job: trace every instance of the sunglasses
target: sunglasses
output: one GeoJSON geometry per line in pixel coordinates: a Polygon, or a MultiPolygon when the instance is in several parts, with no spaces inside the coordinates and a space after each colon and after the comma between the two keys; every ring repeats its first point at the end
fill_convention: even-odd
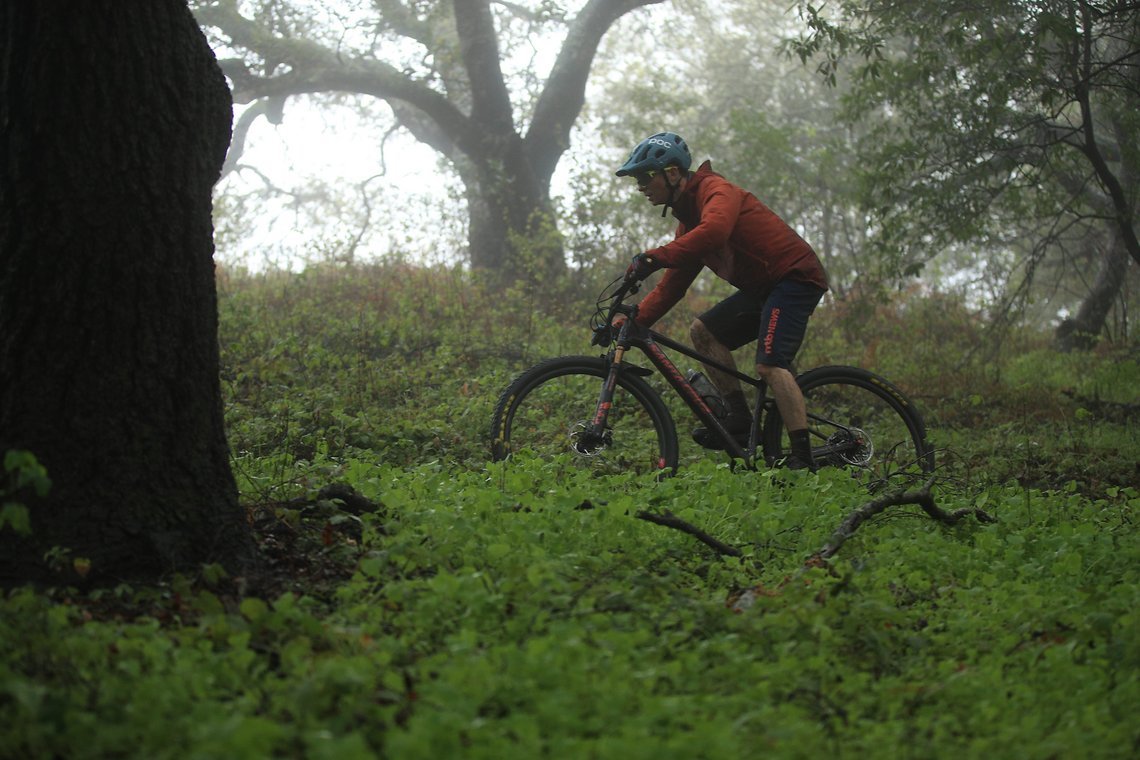
{"type": "Polygon", "coordinates": [[[639,189],[644,189],[659,172],[655,170],[649,170],[633,175],[639,189]]]}

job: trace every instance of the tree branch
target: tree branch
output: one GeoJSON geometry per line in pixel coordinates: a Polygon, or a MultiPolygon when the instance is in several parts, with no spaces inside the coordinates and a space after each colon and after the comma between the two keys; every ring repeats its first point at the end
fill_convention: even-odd
{"type": "Polygon", "coordinates": [[[844,542],[852,536],[861,524],[892,506],[915,504],[921,507],[928,516],[945,525],[953,525],[969,515],[975,515],[979,522],[992,523],[997,520],[979,508],[964,508],[949,512],[944,511],[935,504],[931,491],[935,480],[931,478],[920,490],[890,493],[866,503],[855,509],[843,520],[825,545],[808,560],[809,565],[813,560],[827,559],[835,555],[844,542]]]}
{"type": "MultiPolygon", "coordinates": [[[[832,535],[827,544],[803,563],[802,570],[824,566],[827,559],[835,555],[844,542],[853,535],[860,525],[890,507],[907,504],[918,504],[933,519],[945,525],[953,525],[969,515],[974,515],[979,522],[988,523],[997,522],[994,518],[979,508],[963,508],[948,513],[935,505],[931,492],[934,482],[932,477],[920,490],[908,492],[895,492],[863,504],[847,516],[832,535]]],[[[729,605],[735,612],[743,612],[752,606],[760,596],[775,596],[777,592],[758,585],[730,598],[729,605]]]]}
{"type": "Polygon", "coordinates": [[[456,29],[460,44],[460,51],[469,79],[472,92],[471,120],[498,134],[510,134],[514,133],[513,112],[509,94],[501,69],[497,36],[488,2],[484,0],[453,0],[456,29]]]}
{"type": "MultiPolygon", "coordinates": [[[[851,512],[840,524],[825,545],[805,561],[803,568],[818,566],[825,560],[834,556],[846,540],[850,538],[863,523],[893,506],[916,504],[931,518],[944,525],[954,525],[972,514],[981,523],[994,523],[997,519],[978,508],[963,508],[948,512],[936,506],[931,491],[935,481],[932,477],[921,489],[907,492],[903,491],[894,492],[865,503],[851,512]]],[[[635,516],[639,519],[678,530],[694,537],[724,556],[743,557],[741,550],[725,543],[667,511],[662,513],[639,510],[635,516]]],[[[748,595],[747,591],[735,604],[739,605],[748,595]]],[[[754,596],[743,605],[747,608],[754,596]]]]}
{"type": "Polygon", "coordinates": [[[453,142],[462,143],[470,134],[468,118],[442,95],[390,65],[374,59],[351,58],[307,40],[275,36],[254,21],[239,14],[231,2],[198,7],[197,15],[200,24],[216,28],[223,32],[234,46],[245,49],[263,58],[280,62],[291,69],[286,73],[268,77],[256,76],[243,62],[231,60],[222,62],[223,70],[232,81],[235,102],[244,103],[265,97],[279,97],[335,91],[369,95],[388,101],[396,100],[405,102],[427,115],[453,142]]]}
{"type": "Polygon", "coordinates": [[[432,24],[425,22],[411,12],[405,3],[394,0],[372,0],[374,6],[379,13],[384,27],[404,37],[414,40],[431,51],[434,32],[432,24]]]}
{"type": "Polygon", "coordinates": [[[693,536],[722,555],[737,557],[742,557],[742,552],[738,549],[722,542],[695,526],[677,517],[670,512],[658,513],[641,510],[635,514],[637,518],[659,525],[672,528],[693,536]]]}
{"type": "Polygon", "coordinates": [[[1087,2],[1080,3],[1084,24],[1082,59],[1082,79],[1076,84],[1076,98],[1080,105],[1085,139],[1083,150],[1113,202],[1116,222],[1126,249],[1133,260],[1140,265],[1140,241],[1133,223],[1132,207],[1118,178],[1111,170],[1099,148],[1094,131],[1090,91],[1090,79],[1092,72],[1092,50],[1094,43],[1091,37],[1092,32],[1089,26],[1091,12],[1087,2]]]}
{"type": "Polygon", "coordinates": [[[283,99],[279,98],[262,100],[246,109],[234,125],[230,146],[220,176],[225,177],[237,167],[243,153],[248,132],[254,121],[260,116],[265,116],[272,124],[281,124],[283,99]]]}
{"type": "Polygon", "coordinates": [[[567,36],[536,105],[533,119],[525,139],[536,173],[548,179],[552,174],[559,158],[569,144],[570,130],[584,103],[586,85],[592,63],[601,40],[606,32],[620,17],[637,8],[658,3],[663,0],[591,0],[571,22],[567,36]]]}

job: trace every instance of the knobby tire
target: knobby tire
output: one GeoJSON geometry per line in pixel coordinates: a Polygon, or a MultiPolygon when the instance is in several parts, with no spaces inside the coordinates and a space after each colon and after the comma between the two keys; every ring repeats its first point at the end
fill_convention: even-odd
{"type": "MultiPolygon", "coordinates": [[[[879,482],[900,472],[917,471],[928,473],[934,470],[934,452],[926,440],[925,424],[920,413],[909,399],[893,384],[873,373],[856,367],[828,366],[809,370],[796,378],[804,395],[816,464],[820,466],[847,467],[863,474],[868,482],[879,482]],[[848,445],[851,440],[861,435],[864,443],[848,445]]],[[[764,422],[762,446],[768,462],[778,462],[791,452],[784,424],[778,410],[773,407],[764,422]]]]}
{"type": "Polygon", "coordinates": [[[606,472],[675,470],[678,461],[679,445],[674,421],[659,394],[631,367],[623,370],[619,377],[608,419],[609,441],[582,454],[575,446],[582,428],[595,414],[598,397],[609,368],[607,360],[600,357],[570,356],[546,360],[520,374],[499,398],[492,419],[491,430],[492,454],[495,461],[521,456],[532,456],[546,460],[560,459],[575,466],[606,472]]]}

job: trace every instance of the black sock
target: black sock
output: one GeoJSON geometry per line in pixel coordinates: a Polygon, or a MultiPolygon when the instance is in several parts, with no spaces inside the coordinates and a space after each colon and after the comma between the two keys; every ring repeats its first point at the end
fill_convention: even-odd
{"type": "Polygon", "coordinates": [[[809,434],[806,429],[802,429],[788,432],[791,445],[791,451],[790,453],[809,465],[814,464],[811,449],[809,434]]]}

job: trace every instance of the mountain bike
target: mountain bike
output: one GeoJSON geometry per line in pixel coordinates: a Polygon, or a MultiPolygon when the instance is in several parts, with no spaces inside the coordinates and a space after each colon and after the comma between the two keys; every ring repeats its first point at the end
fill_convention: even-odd
{"type": "MultiPolygon", "coordinates": [[[[497,461],[520,457],[561,458],[573,464],[605,471],[675,471],[682,451],[673,416],[661,394],[649,381],[657,373],[704,426],[716,432],[727,455],[749,467],[779,465],[791,451],[782,418],[763,381],[712,360],[695,349],[636,323],[638,307],[625,301],[640,288],[637,281],[621,277],[604,288],[591,323],[593,344],[609,349],[601,356],[567,356],[549,359],[522,372],[500,395],[491,422],[492,457],[497,461]],[[727,432],[714,408],[716,400],[702,394],[665,353],[666,348],[732,375],[756,393],[749,439],[742,443],[727,432]],[[636,348],[652,367],[634,363],[636,348]]],[[[923,417],[913,403],[891,382],[865,369],[848,366],[822,366],[796,376],[807,406],[814,459],[818,467],[844,467],[871,481],[879,481],[903,471],[928,472],[934,469],[934,450],[928,445],[923,417]]]]}

